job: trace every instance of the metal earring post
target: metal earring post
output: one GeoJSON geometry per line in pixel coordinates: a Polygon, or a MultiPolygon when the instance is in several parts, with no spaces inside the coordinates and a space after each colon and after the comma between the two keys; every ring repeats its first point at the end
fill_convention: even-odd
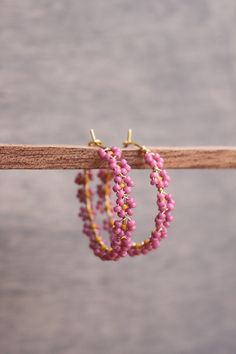
{"type": "Polygon", "coordinates": [[[128,129],[127,138],[128,139],[124,141],[123,144],[124,147],[129,147],[127,146],[131,145],[138,147],[142,152],[148,152],[151,150],[146,147],[147,146],[141,145],[137,143],[132,140],[132,129],[128,129]]]}
{"type": "Polygon", "coordinates": [[[90,146],[96,146],[105,148],[105,147],[102,142],[101,140],[97,139],[95,134],[94,129],[90,129],[90,133],[92,140],[87,144],[90,146]]]}

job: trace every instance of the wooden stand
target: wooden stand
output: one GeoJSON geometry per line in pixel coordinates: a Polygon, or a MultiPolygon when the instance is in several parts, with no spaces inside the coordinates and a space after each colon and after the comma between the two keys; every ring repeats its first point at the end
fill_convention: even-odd
{"type": "MultiPolygon", "coordinates": [[[[0,169],[84,169],[96,169],[105,166],[96,153],[97,147],[79,146],[47,145],[28,145],[0,144],[0,169]]],[[[170,169],[187,169],[198,168],[211,169],[236,168],[236,147],[149,147],[155,152],[159,152],[165,161],[165,168],[170,169]]],[[[125,148],[123,151],[123,156],[134,169],[143,169],[147,168],[143,161],[142,154],[137,148],[125,148]]]]}

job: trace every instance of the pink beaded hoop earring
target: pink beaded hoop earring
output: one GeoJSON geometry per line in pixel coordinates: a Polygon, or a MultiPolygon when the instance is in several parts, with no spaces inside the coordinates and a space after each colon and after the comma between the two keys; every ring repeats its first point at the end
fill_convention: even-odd
{"type": "Polygon", "coordinates": [[[143,154],[145,163],[148,164],[151,169],[150,178],[150,184],[157,188],[157,199],[158,213],[155,219],[155,227],[152,231],[150,237],[146,239],[140,243],[133,243],[129,249],[128,254],[133,257],[134,256],[147,253],[152,250],[158,248],[161,240],[167,237],[167,229],[170,225],[170,223],[173,219],[173,215],[171,213],[174,208],[175,202],[173,199],[172,194],[168,194],[164,189],[169,186],[170,178],[166,171],[163,167],[164,165],[164,161],[162,157],[157,153],[152,152],[152,151],[144,146],[132,141],[132,131],[130,128],[128,131],[128,136],[127,140],[123,144],[125,148],[131,145],[138,147],[143,154]]]}
{"type": "Polygon", "coordinates": [[[133,185],[133,180],[127,175],[131,169],[126,160],[122,159],[122,154],[120,149],[116,147],[107,147],[103,145],[101,141],[96,138],[93,130],[91,130],[92,139],[89,143],[89,146],[94,146],[98,147],[98,154],[101,159],[107,162],[107,169],[99,169],[98,176],[101,182],[97,187],[98,200],[96,204],[96,209],[107,214],[108,218],[103,222],[103,228],[109,232],[110,238],[110,246],[106,245],[100,233],[100,228],[96,221],[96,212],[93,200],[94,193],[90,187],[90,182],[93,178],[92,170],[84,170],[78,174],[75,180],[76,184],[80,185],[77,194],[78,199],[82,204],[79,215],[84,222],[83,232],[89,237],[90,247],[93,250],[94,254],[103,260],[111,260],[116,261],[123,257],[127,256],[132,243],[131,240],[132,233],[135,229],[135,221],[131,219],[132,210],[136,205],[134,200],[130,195],[133,185]],[[110,198],[111,188],[116,194],[117,198],[115,207],[113,209],[110,198]],[[114,221],[113,217],[113,210],[118,218],[114,221]],[[112,188],[110,183],[113,178],[114,184],[112,188]]]}

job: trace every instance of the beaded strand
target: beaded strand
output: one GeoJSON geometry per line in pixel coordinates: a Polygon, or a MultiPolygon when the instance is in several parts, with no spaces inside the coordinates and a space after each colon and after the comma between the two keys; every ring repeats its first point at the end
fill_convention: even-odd
{"type": "Polygon", "coordinates": [[[78,191],[77,196],[82,204],[83,203],[86,205],[81,207],[79,215],[84,222],[83,232],[89,237],[90,243],[90,247],[93,251],[95,255],[99,257],[103,260],[112,260],[117,261],[119,258],[127,256],[129,248],[131,247],[131,236],[136,227],[135,221],[131,220],[132,210],[136,205],[134,201],[130,196],[130,193],[134,184],[131,178],[127,174],[131,169],[126,160],[121,159],[121,150],[116,147],[110,148],[99,148],[98,153],[101,159],[107,161],[110,170],[108,172],[104,170],[100,170],[98,176],[105,187],[98,186],[97,190],[99,198],[95,208],[100,211],[106,211],[109,217],[107,227],[109,229],[111,245],[110,248],[106,245],[99,233],[100,229],[95,220],[96,212],[93,206],[93,193],[88,184],[92,178],[92,174],[91,170],[84,170],[84,173],[79,173],[74,182],[83,186],[78,191]],[[113,174],[114,182],[113,190],[117,195],[116,206],[112,209],[119,218],[113,221],[110,199],[110,192],[109,184],[113,174]],[[102,208],[102,201],[105,202],[103,210],[102,208]]]}
{"type": "Polygon", "coordinates": [[[158,248],[161,240],[167,237],[167,229],[170,225],[170,223],[173,219],[171,212],[174,208],[175,202],[173,199],[172,195],[165,192],[164,188],[168,187],[170,181],[170,177],[168,176],[167,171],[163,169],[164,161],[162,157],[158,153],[154,153],[145,148],[142,150],[145,152],[144,159],[147,164],[151,167],[152,171],[150,174],[150,184],[157,187],[157,204],[159,211],[155,219],[155,227],[151,233],[150,237],[146,239],[140,243],[133,243],[128,252],[131,257],[142,254],[146,254],[152,250],[158,248]]]}

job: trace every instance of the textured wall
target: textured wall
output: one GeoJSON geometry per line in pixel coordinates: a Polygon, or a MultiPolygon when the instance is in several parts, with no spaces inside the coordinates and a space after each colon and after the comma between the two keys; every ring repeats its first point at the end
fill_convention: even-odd
{"type": "MultiPolygon", "coordinates": [[[[1,193],[0,214],[0,354],[96,354],[112,353],[159,354],[236,353],[235,324],[236,318],[235,241],[235,171],[197,171],[169,171],[172,178],[170,189],[176,200],[175,221],[160,249],[144,257],[123,260],[117,263],[103,263],[91,254],[77,218],[76,187],[73,182],[76,171],[1,171],[0,176],[1,193]]],[[[0,142],[5,143],[44,143],[87,144],[89,128],[95,128],[97,135],[109,144],[119,144],[125,138],[127,128],[132,127],[137,140],[147,145],[235,145],[236,111],[236,3],[232,0],[164,0],[141,0],[133,1],[111,0],[70,0],[64,1],[0,0],[0,142]]],[[[139,204],[136,212],[138,227],[136,238],[141,240],[153,226],[155,196],[147,181],[147,172],[135,170],[136,193],[139,204]]]]}

